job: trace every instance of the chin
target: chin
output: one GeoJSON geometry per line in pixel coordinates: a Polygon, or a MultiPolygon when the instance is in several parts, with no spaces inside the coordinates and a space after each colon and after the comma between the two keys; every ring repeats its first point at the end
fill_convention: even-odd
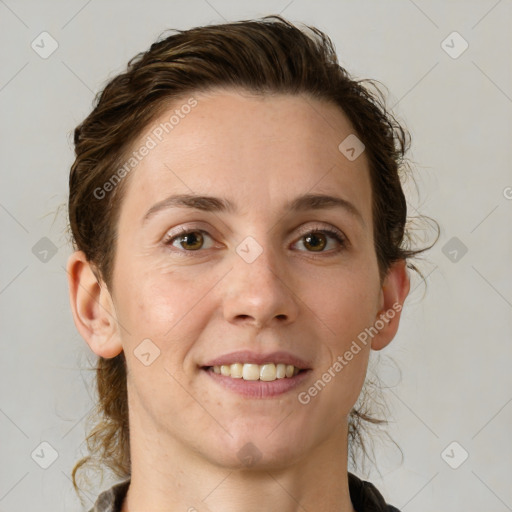
{"type": "Polygon", "coordinates": [[[304,456],[304,443],[296,443],[286,432],[280,436],[275,432],[269,437],[269,429],[260,430],[260,434],[254,431],[246,430],[233,437],[228,437],[228,441],[224,443],[215,442],[216,448],[223,447],[219,450],[209,451],[205,454],[210,461],[217,466],[232,470],[277,470],[291,466],[304,456]]]}

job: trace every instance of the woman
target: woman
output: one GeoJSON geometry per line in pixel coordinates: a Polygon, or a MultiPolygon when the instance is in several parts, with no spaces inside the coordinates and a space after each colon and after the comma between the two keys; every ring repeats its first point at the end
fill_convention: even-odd
{"type": "Polygon", "coordinates": [[[396,334],[403,305],[409,291],[408,259],[421,251],[407,247],[406,204],[400,180],[405,167],[406,132],[384,108],[383,102],[339,66],[331,41],[317,29],[300,30],[280,17],[197,28],[170,35],[130,61],[127,71],[108,82],[91,114],[75,130],[76,159],[70,173],[69,217],[76,250],[67,265],[72,310],[76,327],[98,359],[97,377],[101,421],[88,436],[88,445],[123,481],[99,496],[93,511],[259,510],[272,511],[394,511],[374,486],[347,471],[347,458],[361,436],[360,419],[372,419],[354,407],[364,383],[370,351],[385,348],[396,334]]]}

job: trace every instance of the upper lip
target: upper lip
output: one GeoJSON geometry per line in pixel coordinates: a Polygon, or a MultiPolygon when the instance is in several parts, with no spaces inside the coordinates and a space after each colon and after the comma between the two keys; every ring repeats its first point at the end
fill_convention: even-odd
{"type": "Polygon", "coordinates": [[[257,364],[261,365],[267,363],[271,363],[292,365],[300,369],[310,369],[310,365],[308,362],[297,356],[285,351],[278,351],[266,353],[258,353],[248,350],[241,350],[222,355],[214,359],[210,360],[203,365],[207,367],[214,366],[230,365],[236,363],[244,363],[257,364]]]}

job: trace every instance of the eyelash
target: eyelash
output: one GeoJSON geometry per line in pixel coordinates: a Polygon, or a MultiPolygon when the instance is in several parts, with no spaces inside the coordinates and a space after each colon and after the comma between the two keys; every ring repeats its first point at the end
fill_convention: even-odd
{"type": "MultiPolygon", "coordinates": [[[[336,240],[340,247],[333,252],[320,251],[316,254],[315,251],[299,251],[302,252],[308,252],[313,258],[334,256],[347,247],[348,241],[342,232],[331,228],[319,227],[313,227],[306,230],[301,234],[298,242],[300,241],[308,235],[318,234],[318,233],[326,235],[336,240]]],[[[173,242],[178,239],[189,234],[198,232],[213,239],[207,231],[197,228],[180,228],[179,232],[171,235],[167,235],[163,240],[163,244],[168,247],[172,247],[173,242]]],[[[174,248],[172,251],[186,256],[193,256],[197,253],[204,251],[202,249],[194,250],[190,250],[174,248]]]]}

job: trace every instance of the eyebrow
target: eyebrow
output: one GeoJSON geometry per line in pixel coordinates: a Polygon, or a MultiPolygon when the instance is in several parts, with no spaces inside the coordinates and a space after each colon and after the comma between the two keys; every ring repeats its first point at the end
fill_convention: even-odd
{"type": "MultiPolygon", "coordinates": [[[[168,197],[152,206],[145,214],[142,221],[144,223],[155,214],[160,211],[172,208],[187,208],[210,212],[218,212],[235,213],[238,211],[236,205],[228,199],[211,196],[187,194],[180,194],[168,197]]],[[[322,210],[336,208],[340,208],[344,210],[357,220],[364,226],[366,225],[362,215],[359,211],[352,203],[345,199],[334,196],[322,194],[313,194],[309,193],[298,197],[286,203],[285,210],[296,212],[311,210],[322,210]]]]}

